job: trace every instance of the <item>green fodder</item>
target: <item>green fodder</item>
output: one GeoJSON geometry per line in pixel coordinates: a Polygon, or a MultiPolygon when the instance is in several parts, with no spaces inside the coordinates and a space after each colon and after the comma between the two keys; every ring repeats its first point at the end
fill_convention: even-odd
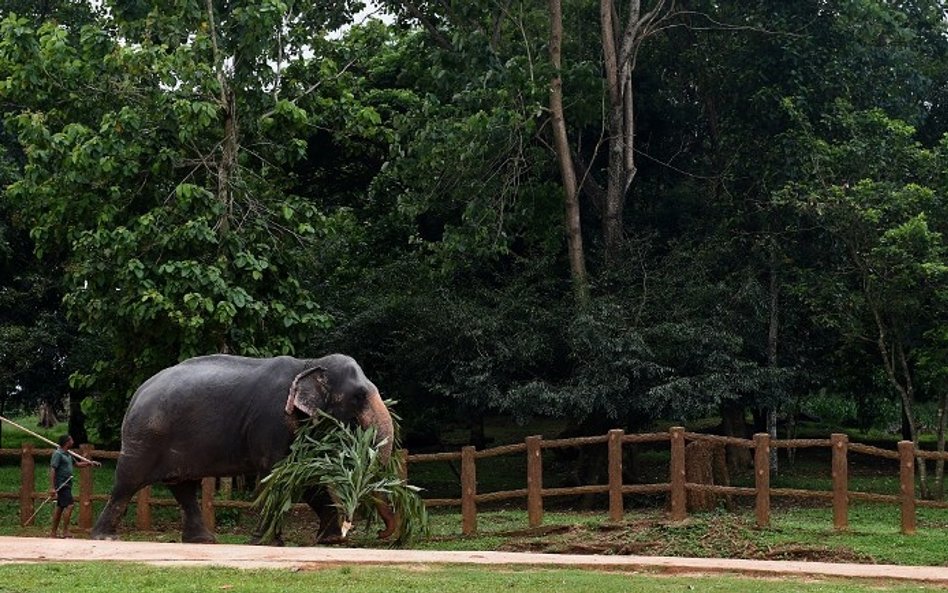
{"type": "Polygon", "coordinates": [[[388,501],[400,519],[395,541],[402,545],[423,536],[427,529],[427,513],[417,488],[402,480],[397,455],[384,460],[380,452],[385,443],[376,441],[375,428],[350,427],[321,412],[298,428],[289,456],[278,463],[262,482],[262,489],[254,505],[261,510],[264,540],[272,539],[282,532],[286,517],[294,501],[300,499],[305,492],[322,491],[329,495],[346,523],[345,530],[351,528],[357,513],[378,520],[377,506],[388,501]]]}

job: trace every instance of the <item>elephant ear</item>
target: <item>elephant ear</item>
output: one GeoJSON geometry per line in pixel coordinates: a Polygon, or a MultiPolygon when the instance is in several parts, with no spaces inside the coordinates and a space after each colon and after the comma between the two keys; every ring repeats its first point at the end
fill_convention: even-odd
{"type": "Polygon", "coordinates": [[[326,368],[318,367],[305,370],[297,375],[291,384],[285,410],[287,414],[292,414],[293,410],[297,409],[309,416],[313,416],[317,410],[325,409],[329,398],[329,388],[326,368]]]}

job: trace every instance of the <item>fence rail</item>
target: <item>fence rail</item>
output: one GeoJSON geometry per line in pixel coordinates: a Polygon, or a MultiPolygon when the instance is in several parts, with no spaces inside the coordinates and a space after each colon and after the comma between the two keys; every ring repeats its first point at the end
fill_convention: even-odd
{"type": "MultiPolygon", "coordinates": [[[[756,524],[761,527],[770,525],[770,504],[773,497],[790,497],[831,501],[834,529],[841,530],[848,528],[848,508],[851,501],[858,500],[900,505],[902,534],[916,533],[916,507],[948,508],[947,502],[917,500],[915,494],[915,459],[948,459],[948,454],[917,450],[911,441],[900,441],[896,451],[850,442],[845,434],[833,434],[830,439],[776,440],[763,433],[748,439],[694,433],[677,426],[666,432],[627,435],[619,429],[609,431],[606,435],[568,439],[545,440],[538,436],[527,437],[524,442],[479,451],[469,445],[456,452],[413,454],[403,451],[406,480],[410,464],[460,461],[460,498],[425,498],[427,507],[461,507],[462,534],[468,535],[477,532],[477,505],[507,500],[526,499],[529,526],[538,528],[543,522],[544,498],[592,494],[608,494],[608,517],[615,521],[623,519],[625,495],[668,494],[668,517],[676,522],[687,518],[689,493],[754,497],[756,524]],[[688,481],[686,448],[689,442],[714,447],[732,446],[754,449],[754,487],[741,487],[688,481]],[[832,491],[822,491],[770,487],[770,451],[775,448],[808,448],[831,448],[832,491]],[[552,488],[543,486],[542,451],[573,447],[601,446],[607,446],[608,464],[608,483],[552,488]],[[848,490],[849,452],[899,461],[899,495],[875,494],[848,490]],[[669,482],[649,484],[623,484],[623,446],[632,444],[669,442],[669,482]],[[526,488],[491,492],[477,492],[477,461],[504,455],[526,455],[526,488]]],[[[46,500],[46,492],[34,492],[36,457],[50,457],[54,449],[37,449],[25,443],[22,449],[0,449],[0,457],[20,457],[21,485],[19,492],[0,492],[0,500],[19,500],[21,525],[27,525],[32,520],[36,501],[46,500]]],[[[79,470],[78,523],[81,529],[92,528],[93,502],[107,501],[108,495],[93,493],[92,468],[83,466],[79,470]]],[[[216,479],[211,477],[202,480],[201,506],[207,525],[214,530],[216,508],[250,509],[253,503],[236,500],[222,500],[215,497],[216,479]]],[[[153,506],[177,506],[172,498],[152,498],[151,487],[145,487],[136,496],[136,527],[141,530],[151,530],[153,506]]],[[[96,450],[84,444],[79,453],[90,459],[118,459],[119,452],[96,450]]]]}

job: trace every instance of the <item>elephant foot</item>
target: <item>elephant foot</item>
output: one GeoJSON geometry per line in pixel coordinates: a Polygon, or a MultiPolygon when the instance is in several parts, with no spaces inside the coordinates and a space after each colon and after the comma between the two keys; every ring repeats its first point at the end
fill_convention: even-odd
{"type": "Polygon", "coordinates": [[[193,533],[182,533],[182,542],[185,543],[212,544],[218,543],[215,536],[211,533],[206,531],[205,532],[193,533]]]}
{"type": "Polygon", "coordinates": [[[109,541],[117,541],[120,539],[116,533],[92,532],[90,536],[92,540],[109,541]]]}
{"type": "Polygon", "coordinates": [[[322,545],[340,545],[346,543],[347,539],[340,534],[329,534],[325,535],[317,536],[316,543],[322,545]]]}
{"type": "Polygon", "coordinates": [[[262,536],[254,535],[248,542],[249,545],[269,545],[277,547],[284,547],[285,543],[282,536],[277,536],[268,542],[264,542],[262,536]]]}

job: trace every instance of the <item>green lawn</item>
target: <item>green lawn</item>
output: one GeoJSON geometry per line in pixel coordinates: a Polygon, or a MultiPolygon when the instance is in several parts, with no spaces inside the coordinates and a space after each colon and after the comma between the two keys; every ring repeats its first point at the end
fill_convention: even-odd
{"type": "Polygon", "coordinates": [[[0,566],[0,593],[43,593],[62,589],[75,593],[124,593],[131,591],[174,593],[222,591],[263,593],[293,591],[340,593],[396,593],[426,591],[445,593],[479,591],[503,591],[507,593],[534,593],[538,591],[667,593],[671,591],[698,591],[710,593],[867,593],[872,592],[913,593],[944,590],[936,587],[913,584],[875,583],[809,579],[805,581],[724,577],[681,577],[565,569],[537,569],[450,567],[422,567],[406,568],[357,566],[297,572],[285,570],[246,570],[219,568],[181,568],[176,570],[131,564],[115,564],[72,563],[68,564],[17,565],[0,566]]]}

